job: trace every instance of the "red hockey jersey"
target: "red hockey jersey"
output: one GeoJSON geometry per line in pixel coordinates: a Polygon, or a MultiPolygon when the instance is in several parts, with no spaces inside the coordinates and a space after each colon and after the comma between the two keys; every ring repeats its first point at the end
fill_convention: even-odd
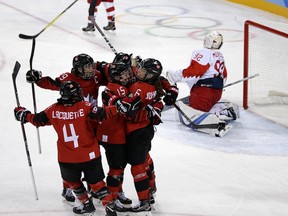
{"type": "MultiPolygon", "coordinates": [[[[91,113],[93,109],[97,111],[97,107],[93,107],[91,103],[84,101],[75,103],[73,106],[65,106],[61,104],[56,103],[52,105],[39,114],[27,114],[26,120],[36,126],[40,126],[51,125],[53,126],[58,136],[57,144],[58,154],[58,161],[62,162],[71,163],[77,163],[86,162],[94,159],[100,156],[100,151],[98,143],[93,131],[92,122],[93,122],[90,118],[91,113]],[[42,117],[44,119],[40,121],[36,118],[42,117]]],[[[116,107],[114,106],[105,108],[106,112],[107,118],[111,118],[113,115],[117,114],[116,107]]]]}

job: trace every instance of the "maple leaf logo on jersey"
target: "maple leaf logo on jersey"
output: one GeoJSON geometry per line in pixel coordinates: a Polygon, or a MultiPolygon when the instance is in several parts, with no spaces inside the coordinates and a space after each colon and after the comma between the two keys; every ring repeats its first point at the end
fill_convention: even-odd
{"type": "Polygon", "coordinates": [[[91,97],[89,93],[87,96],[84,96],[84,100],[89,102],[94,106],[98,105],[97,104],[97,99],[94,99],[92,95],[91,97]]]}

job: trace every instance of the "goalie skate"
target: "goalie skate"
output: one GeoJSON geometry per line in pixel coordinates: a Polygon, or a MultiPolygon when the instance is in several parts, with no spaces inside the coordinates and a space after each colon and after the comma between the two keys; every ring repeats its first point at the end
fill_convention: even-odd
{"type": "Polygon", "coordinates": [[[215,133],[215,136],[218,137],[223,137],[228,131],[232,129],[233,126],[231,125],[229,125],[225,123],[219,123],[220,126],[219,127],[218,132],[215,133]],[[223,126],[220,125],[223,124],[223,126]]]}

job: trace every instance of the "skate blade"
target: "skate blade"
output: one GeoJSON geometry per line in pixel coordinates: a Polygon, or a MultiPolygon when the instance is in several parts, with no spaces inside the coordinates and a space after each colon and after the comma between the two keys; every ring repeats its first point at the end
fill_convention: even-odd
{"type": "MultiPolygon", "coordinates": [[[[152,216],[152,215],[151,211],[145,211],[141,212],[131,212],[128,214],[124,216],[152,216]]],[[[117,214],[118,216],[118,211],[117,214]]]]}
{"type": "Polygon", "coordinates": [[[214,135],[217,137],[223,137],[228,131],[232,129],[233,126],[231,125],[226,125],[224,130],[222,130],[217,134],[214,135]]]}
{"type": "Polygon", "coordinates": [[[117,216],[132,216],[133,214],[134,213],[128,212],[123,212],[115,211],[117,212],[117,216]]]}
{"type": "Polygon", "coordinates": [[[93,201],[97,204],[101,204],[102,206],[100,199],[96,198],[95,199],[92,195],[93,199],[93,201]]]}
{"type": "Polygon", "coordinates": [[[61,200],[64,201],[62,202],[72,207],[74,207],[75,202],[71,202],[66,200],[66,199],[61,200]]]}
{"type": "MultiPolygon", "coordinates": [[[[82,216],[96,216],[96,210],[94,212],[88,213],[84,213],[80,215],[82,216]]],[[[74,213],[75,216],[79,216],[79,214],[76,214],[74,213]]]]}

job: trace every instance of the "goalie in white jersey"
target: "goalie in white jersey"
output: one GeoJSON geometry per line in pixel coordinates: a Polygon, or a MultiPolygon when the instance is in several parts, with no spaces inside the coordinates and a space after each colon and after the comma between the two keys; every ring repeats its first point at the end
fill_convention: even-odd
{"type": "MultiPolygon", "coordinates": [[[[172,84],[176,84],[178,82],[186,82],[190,88],[189,107],[181,102],[177,102],[179,107],[189,116],[195,116],[190,120],[200,122],[199,124],[211,124],[219,123],[219,128],[217,129],[207,128],[196,130],[218,136],[223,136],[231,127],[227,125],[227,120],[236,120],[239,116],[239,110],[236,105],[229,103],[217,103],[221,98],[224,84],[227,77],[227,71],[223,54],[219,50],[223,44],[223,37],[219,32],[214,31],[204,36],[204,48],[199,50],[195,50],[192,54],[190,65],[186,69],[172,70],[168,70],[166,75],[168,79],[172,84]],[[201,116],[204,112],[206,117],[201,116]],[[208,116],[206,112],[212,113],[208,116]],[[199,119],[201,117],[201,122],[199,119]]],[[[182,117],[183,116],[177,114],[181,122],[189,126],[182,117]]]]}

